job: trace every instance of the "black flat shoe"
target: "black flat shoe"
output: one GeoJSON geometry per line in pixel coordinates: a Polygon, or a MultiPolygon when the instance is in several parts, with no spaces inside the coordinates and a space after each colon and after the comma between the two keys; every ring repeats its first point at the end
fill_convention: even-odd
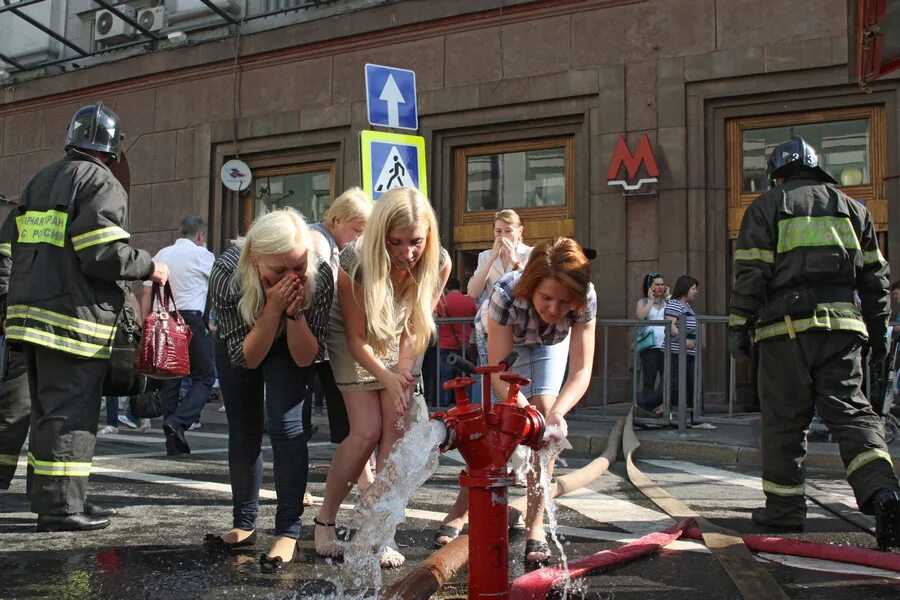
{"type": "Polygon", "coordinates": [[[298,556],[299,550],[299,541],[296,541],[292,558],[286,561],[280,557],[271,557],[265,553],[261,554],[259,560],[261,572],[267,574],[283,570],[285,565],[291,563],[298,556]]]}
{"type": "Polygon", "coordinates": [[[206,534],[203,543],[207,550],[211,552],[227,552],[237,548],[253,546],[257,540],[257,532],[254,530],[251,534],[241,541],[233,543],[225,542],[220,535],[214,534],[206,534]]]}
{"type": "Polygon", "coordinates": [[[184,431],[176,428],[168,424],[163,424],[163,431],[167,440],[171,445],[171,447],[184,454],[190,454],[191,450],[189,445],[185,437],[184,431]]]}
{"type": "Polygon", "coordinates": [[[117,509],[113,508],[107,508],[91,502],[85,501],[83,505],[83,510],[84,514],[94,517],[107,517],[117,515],[118,513],[117,509]]]}
{"type": "Polygon", "coordinates": [[[42,532],[69,531],[86,531],[104,529],[110,524],[109,518],[91,516],[84,513],[76,513],[67,515],[38,515],[37,522],[37,531],[42,532]]]}

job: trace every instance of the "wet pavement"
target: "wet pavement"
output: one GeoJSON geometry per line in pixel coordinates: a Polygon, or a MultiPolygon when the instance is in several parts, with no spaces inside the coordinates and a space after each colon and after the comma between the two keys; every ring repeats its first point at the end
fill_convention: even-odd
{"type": "MultiPolygon", "coordinates": [[[[232,525],[226,458],[227,439],[224,416],[211,404],[204,414],[203,429],[187,434],[194,452],[187,457],[167,458],[158,422],[148,435],[121,428],[119,434],[100,437],[89,490],[92,501],[120,509],[108,530],[82,533],[37,533],[24,496],[24,477],[17,477],[10,492],[0,492],[0,598],[106,599],[259,598],[333,598],[343,572],[340,563],[332,565],[314,554],[311,521],[317,507],[306,509],[297,559],[282,572],[270,575],[259,572],[258,556],[270,546],[275,509],[270,450],[265,450],[266,467],[259,521],[260,539],[253,549],[211,555],[201,546],[205,533],[221,533],[232,525]]],[[[698,542],[680,541],[656,554],[582,579],[571,597],[592,598],[728,599],[741,597],[715,559],[698,542]]],[[[621,461],[588,488],[560,501],[558,514],[569,558],[589,555],[674,524],[629,483],[621,461]]],[[[743,533],[759,533],[749,521],[750,510],[762,502],[758,470],[752,466],[680,460],[675,457],[648,456],[637,465],[669,492],[712,521],[743,533]]],[[[900,575],[832,563],[767,556],[761,559],[791,599],[822,598],[897,599],[900,595],[900,575]]],[[[432,553],[433,531],[458,490],[459,455],[451,453],[426,485],[415,492],[396,540],[407,561],[403,568],[383,572],[387,586],[432,553]]],[[[792,537],[874,549],[874,537],[811,504],[807,532],[792,537]]],[[[310,491],[320,500],[334,447],[326,441],[324,417],[314,418],[322,430],[311,441],[310,491]]],[[[838,471],[812,471],[809,482],[850,504],[850,491],[838,471]]],[[[511,577],[523,575],[524,530],[513,529],[510,541],[511,577]]],[[[435,598],[466,597],[466,573],[464,569],[435,598]]],[[[571,454],[560,474],[587,463],[587,454],[571,454]]],[[[341,592],[338,597],[371,597],[373,589],[341,592]]],[[[511,496],[521,496],[523,488],[512,488],[511,496]]],[[[356,500],[355,492],[347,499],[348,506],[356,500]]],[[[350,517],[346,509],[337,520],[350,517]]],[[[594,423],[595,430],[609,426],[594,423]]]]}

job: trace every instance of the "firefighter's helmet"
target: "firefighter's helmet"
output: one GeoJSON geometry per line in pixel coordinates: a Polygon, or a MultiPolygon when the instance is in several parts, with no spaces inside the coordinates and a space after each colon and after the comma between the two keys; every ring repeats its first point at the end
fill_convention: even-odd
{"type": "Polygon", "coordinates": [[[77,110],[73,116],[67,131],[66,148],[74,147],[79,149],[100,151],[114,156],[117,161],[120,157],[121,143],[124,136],[121,134],[119,117],[116,113],[99,101],[93,104],[85,106],[77,110]]]}
{"type": "Polygon", "coordinates": [[[801,137],[796,136],[778,145],[774,148],[767,161],[767,176],[770,184],[774,185],[776,179],[783,179],[796,174],[802,170],[812,175],[821,181],[827,183],[838,184],[834,178],[819,166],[819,160],[815,149],[801,137]]]}

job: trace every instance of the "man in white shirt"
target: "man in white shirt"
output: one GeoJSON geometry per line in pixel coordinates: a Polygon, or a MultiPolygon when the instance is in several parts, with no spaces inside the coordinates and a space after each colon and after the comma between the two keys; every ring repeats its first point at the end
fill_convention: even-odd
{"type": "MultiPolygon", "coordinates": [[[[179,399],[181,384],[181,379],[164,380],[160,382],[160,391],[163,407],[167,451],[169,455],[189,454],[190,449],[184,434],[199,417],[202,410],[209,398],[214,380],[214,352],[213,341],[205,315],[209,279],[215,257],[206,247],[207,224],[200,216],[187,216],[182,222],[180,231],[182,236],[171,245],[160,250],[153,260],[168,263],[170,270],[170,281],[175,304],[193,333],[189,348],[191,372],[191,388],[184,398],[179,399]]],[[[143,290],[142,307],[145,317],[152,308],[152,287],[148,285],[143,290]]]]}

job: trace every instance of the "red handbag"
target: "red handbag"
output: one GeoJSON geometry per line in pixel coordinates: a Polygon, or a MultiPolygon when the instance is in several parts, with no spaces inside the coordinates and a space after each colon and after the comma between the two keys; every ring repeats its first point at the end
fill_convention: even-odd
{"type": "Polygon", "coordinates": [[[141,344],[135,360],[135,369],[151,378],[162,379],[180,378],[190,374],[189,346],[192,336],[191,328],[186,324],[176,306],[168,281],[161,291],[159,284],[154,283],[152,291],[153,305],[150,312],[145,319],[141,344]],[[173,308],[172,314],[168,310],[170,301],[173,308]]]}

